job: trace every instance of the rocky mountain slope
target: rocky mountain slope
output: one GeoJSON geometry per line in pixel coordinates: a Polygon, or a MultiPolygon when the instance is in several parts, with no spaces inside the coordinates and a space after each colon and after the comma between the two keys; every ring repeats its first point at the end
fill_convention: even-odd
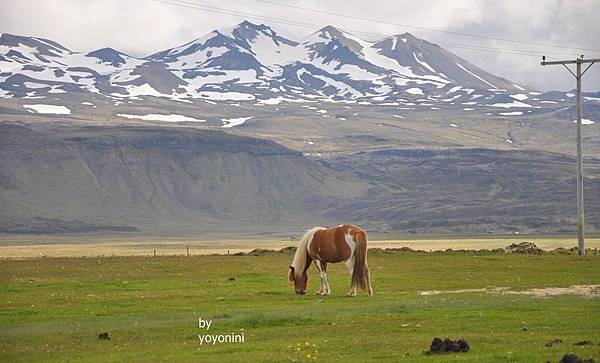
{"type": "Polygon", "coordinates": [[[369,184],[346,173],[340,173],[305,158],[302,154],[280,146],[270,141],[230,135],[217,131],[202,131],[190,129],[171,130],[134,127],[28,127],[0,123],[0,231],[27,232],[44,231],[51,219],[65,231],[125,230],[129,228],[151,230],[172,225],[197,231],[214,229],[215,224],[239,227],[252,222],[289,224],[313,222],[343,199],[351,199],[365,191],[369,184]]]}
{"type": "MultiPolygon", "coordinates": [[[[371,232],[434,233],[487,233],[566,232],[574,229],[574,158],[547,152],[472,148],[437,150],[413,150],[383,149],[332,154],[321,158],[308,157],[270,141],[232,135],[223,132],[187,128],[88,126],[45,124],[23,125],[4,123],[0,125],[0,232],[27,233],[113,232],[196,234],[219,232],[228,234],[273,232],[288,233],[300,231],[312,225],[335,224],[349,221],[365,226],[371,232]]],[[[600,229],[600,158],[586,158],[586,184],[588,230],[600,229]]]]}

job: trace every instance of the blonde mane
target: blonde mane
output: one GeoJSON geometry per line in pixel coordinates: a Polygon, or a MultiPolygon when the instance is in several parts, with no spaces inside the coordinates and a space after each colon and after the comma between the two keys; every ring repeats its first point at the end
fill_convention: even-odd
{"type": "Polygon", "coordinates": [[[315,232],[319,230],[326,229],[323,227],[314,227],[306,232],[301,239],[298,246],[293,259],[291,265],[294,269],[294,273],[298,276],[303,272],[306,266],[308,247],[309,242],[311,241],[313,237],[315,232]]]}

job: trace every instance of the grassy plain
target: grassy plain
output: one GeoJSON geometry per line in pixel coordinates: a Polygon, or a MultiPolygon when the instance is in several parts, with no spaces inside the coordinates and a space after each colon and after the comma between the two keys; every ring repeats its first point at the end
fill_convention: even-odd
{"type": "MultiPolygon", "coordinates": [[[[565,353],[574,352],[583,357],[600,359],[600,297],[587,297],[569,294],[542,298],[525,295],[491,292],[473,292],[421,295],[421,291],[509,287],[511,292],[537,288],[600,284],[600,255],[585,256],[548,254],[538,256],[467,253],[390,253],[375,251],[369,254],[375,297],[346,298],[349,279],[342,265],[331,265],[329,275],[333,294],[327,298],[314,295],[296,296],[285,277],[291,254],[274,253],[257,256],[162,256],[68,257],[0,260],[0,362],[63,362],[67,361],[102,362],[203,361],[226,362],[281,361],[404,361],[427,362],[455,361],[490,362],[557,362],[565,353]],[[434,337],[465,338],[472,347],[468,353],[432,356],[423,354],[434,337]],[[198,335],[228,333],[244,334],[245,343],[200,345],[198,335]],[[198,329],[198,318],[213,320],[210,331],[198,329]],[[112,340],[98,340],[98,333],[110,332],[112,340]],[[563,342],[547,348],[544,344],[557,337],[563,342]],[[593,344],[579,347],[573,343],[589,339],[593,344]]],[[[312,268],[309,291],[315,292],[318,278],[312,268]]]]}

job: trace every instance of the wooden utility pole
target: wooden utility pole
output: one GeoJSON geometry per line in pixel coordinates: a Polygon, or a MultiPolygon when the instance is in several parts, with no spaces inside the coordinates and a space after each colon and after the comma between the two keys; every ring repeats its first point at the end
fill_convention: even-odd
{"type": "Polygon", "coordinates": [[[577,87],[576,103],[577,129],[577,231],[579,255],[585,255],[584,228],[584,216],[583,193],[583,171],[582,148],[582,93],[581,78],[590,67],[596,62],[600,62],[600,59],[585,59],[582,54],[579,58],[572,60],[546,61],[545,56],[543,56],[541,66],[562,64],[576,79],[577,87]],[[566,64],[576,64],[576,73],[574,73],[566,64]],[[590,63],[582,73],[581,69],[582,64],[590,63]]]}

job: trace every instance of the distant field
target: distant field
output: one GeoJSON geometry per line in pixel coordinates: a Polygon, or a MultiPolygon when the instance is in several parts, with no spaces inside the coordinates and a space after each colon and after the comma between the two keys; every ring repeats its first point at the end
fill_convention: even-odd
{"type": "MultiPolygon", "coordinates": [[[[216,237],[212,239],[199,239],[192,237],[131,237],[127,236],[75,235],[50,236],[28,235],[0,235],[0,257],[10,258],[88,256],[140,256],[161,255],[186,255],[189,247],[189,255],[232,254],[239,252],[248,252],[255,248],[278,249],[288,246],[296,245],[297,240],[293,239],[260,238],[250,239],[216,237]]],[[[390,248],[408,247],[428,251],[451,249],[487,249],[502,248],[512,243],[524,241],[534,242],[538,247],[548,250],[559,247],[570,248],[577,245],[576,238],[570,235],[559,235],[453,236],[380,235],[374,234],[370,236],[369,247],[390,248]]],[[[586,240],[586,248],[600,248],[600,234],[590,234],[586,240]]]]}
{"type": "Polygon", "coordinates": [[[313,296],[318,278],[312,268],[308,295],[296,297],[286,279],[287,267],[291,259],[290,254],[274,253],[258,256],[185,256],[3,259],[0,263],[0,362],[62,362],[66,361],[139,362],[167,361],[190,362],[316,361],[515,362],[556,362],[569,351],[586,358],[600,359],[599,287],[587,288],[593,297],[568,294],[542,298],[518,293],[534,288],[565,287],[600,284],[600,255],[585,256],[548,254],[538,256],[461,253],[409,253],[395,254],[376,251],[369,254],[375,297],[344,297],[350,281],[342,265],[331,265],[330,270],[331,297],[313,296]],[[423,355],[434,337],[465,338],[472,347],[468,353],[439,356],[423,355]],[[228,334],[232,332],[245,335],[245,343],[200,345],[198,334],[228,334]],[[212,319],[210,332],[198,328],[198,318],[212,319]],[[109,332],[112,340],[98,340],[98,333],[109,332]],[[575,346],[576,341],[591,340],[591,345],[575,346]],[[562,343],[545,347],[551,339],[561,339],[562,343]]]}

